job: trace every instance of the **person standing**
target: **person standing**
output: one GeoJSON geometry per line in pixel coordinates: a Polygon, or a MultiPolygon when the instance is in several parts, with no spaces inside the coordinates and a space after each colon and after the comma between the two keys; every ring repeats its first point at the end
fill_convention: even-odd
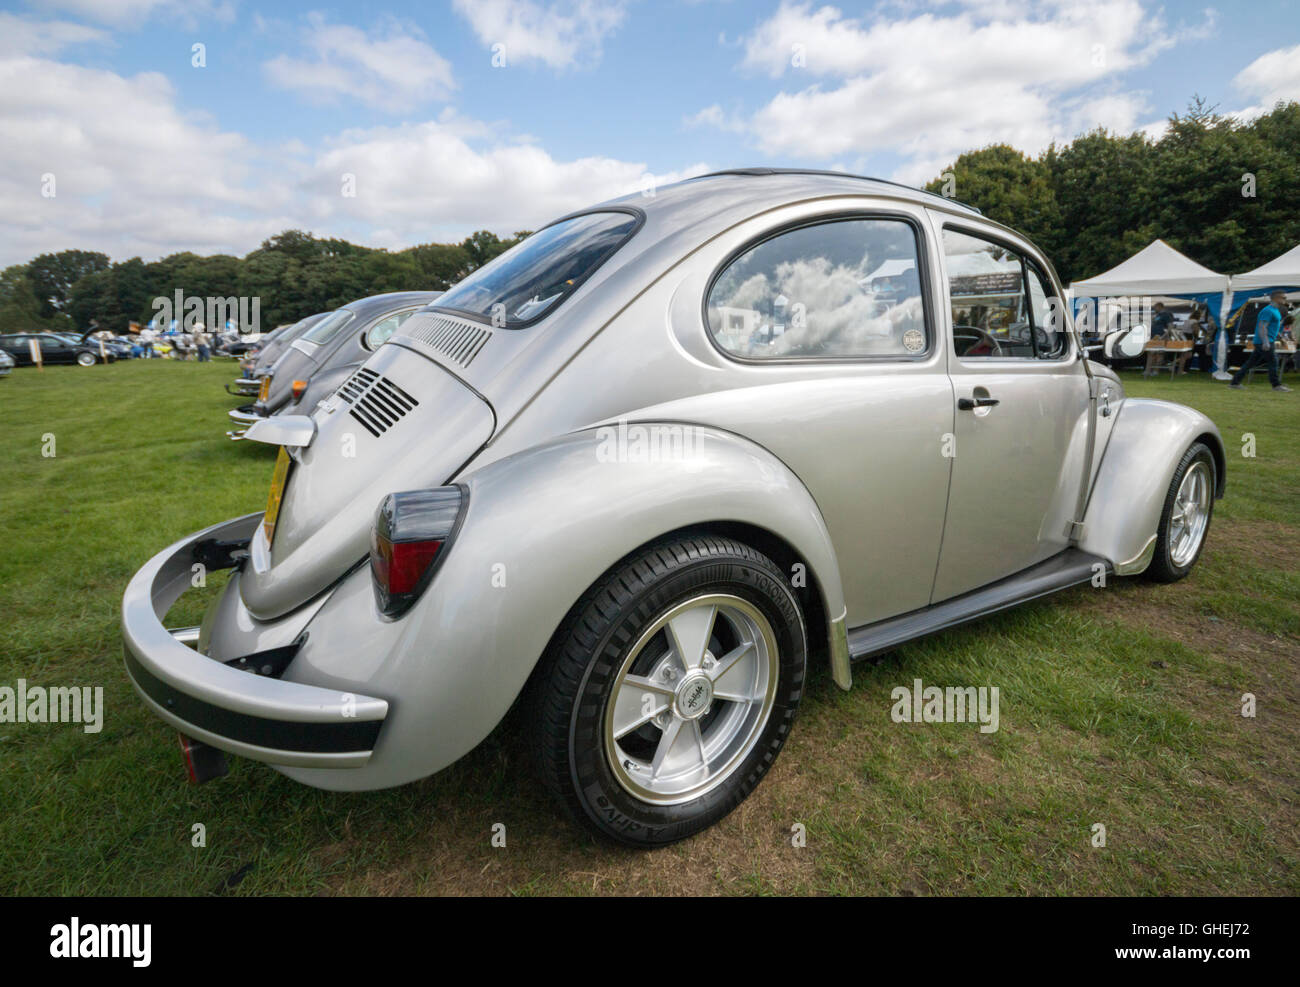
{"type": "MultiPolygon", "coordinates": [[[[1153,313],[1150,341],[1160,340],[1162,347],[1173,324],[1173,314],[1167,310],[1162,302],[1156,302],[1153,306],[1153,313]]],[[[1148,350],[1146,356],[1146,364],[1142,377],[1157,376],[1164,361],[1164,350],[1148,350]]]]}
{"type": "Polygon", "coordinates": [[[1270,304],[1262,309],[1257,316],[1254,337],[1254,349],[1233,377],[1229,387],[1236,389],[1243,388],[1241,382],[1249,371],[1262,364],[1266,364],[1272,389],[1279,392],[1290,392],[1290,388],[1281,383],[1276,354],[1276,347],[1283,321],[1283,310],[1287,308],[1285,291],[1279,289],[1270,293],[1270,304]]]}
{"type": "Polygon", "coordinates": [[[208,362],[210,359],[210,342],[211,338],[208,332],[204,329],[199,329],[195,336],[197,347],[197,356],[198,362],[208,362]]]}

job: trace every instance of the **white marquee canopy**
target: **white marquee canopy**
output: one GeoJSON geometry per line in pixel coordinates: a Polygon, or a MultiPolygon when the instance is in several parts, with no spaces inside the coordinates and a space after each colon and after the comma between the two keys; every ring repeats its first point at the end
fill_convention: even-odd
{"type": "Polygon", "coordinates": [[[1093,278],[1070,283],[1072,297],[1085,298],[1119,296],[1183,296],[1225,292],[1230,281],[1227,275],[1218,274],[1192,260],[1159,238],[1145,248],[1113,268],[1093,278]]]}

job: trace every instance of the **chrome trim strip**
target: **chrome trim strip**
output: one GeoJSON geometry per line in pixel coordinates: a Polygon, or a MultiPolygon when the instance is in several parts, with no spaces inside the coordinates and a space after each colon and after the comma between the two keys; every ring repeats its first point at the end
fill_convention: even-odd
{"type": "Polygon", "coordinates": [[[1139,553],[1131,559],[1125,562],[1116,564],[1114,570],[1117,575],[1129,575],[1141,573],[1148,567],[1153,557],[1157,539],[1157,535],[1153,534],[1139,553]]]}
{"type": "Polygon", "coordinates": [[[833,680],[840,689],[849,690],[852,684],[851,662],[847,632],[847,609],[830,623],[830,657],[833,680]]]}

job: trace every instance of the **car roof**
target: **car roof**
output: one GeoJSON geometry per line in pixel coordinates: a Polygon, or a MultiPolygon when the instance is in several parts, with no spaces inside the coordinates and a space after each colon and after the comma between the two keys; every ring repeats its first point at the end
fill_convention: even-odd
{"type": "Polygon", "coordinates": [[[679,222],[683,213],[710,213],[722,220],[724,211],[733,222],[743,213],[790,204],[809,199],[839,195],[871,195],[906,201],[976,217],[983,216],[978,209],[957,200],[888,180],[833,171],[783,168],[739,168],[714,172],[619,197],[603,204],[637,208],[652,222],[659,214],[676,214],[679,222]]]}

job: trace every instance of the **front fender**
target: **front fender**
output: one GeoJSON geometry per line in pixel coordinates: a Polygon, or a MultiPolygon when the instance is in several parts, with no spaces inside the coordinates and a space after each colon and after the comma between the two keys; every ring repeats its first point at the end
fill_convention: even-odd
{"type": "Polygon", "coordinates": [[[376,611],[367,568],[358,569],[342,582],[309,625],[305,642],[285,677],[388,698],[392,708],[368,765],[346,772],[286,767],[284,773],[320,788],[375,788],[401,784],[436,772],[476,747],[502,719],[519,694],[563,618],[582,594],[621,558],[667,532],[709,522],[744,522],[779,535],[804,559],[822,595],[832,628],[842,630],[845,607],[836,558],[824,523],[811,495],[788,468],[763,448],[730,433],[693,427],[690,454],[668,459],[640,458],[610,439],[611,428],[580,432],[513,455],[456,479],[469,489],[465,519],[431,585],[405,618],[386,622],[376,611]]]}
{"type": "Polygon", "coordinates": [[[1126,398],[1121,405],[1091,491],[1085,516],[1080,548],[1109,560],[1119,575],[1142,573],[1152,559],[1161,512],[1177,465],[1190,445],[1199,440],[1209,445],[1216,459],[1216,498],[1224,492],[1226,456],[1218,429],[1206,415],[1185,406],[1159,400],[1126,398]]]}

